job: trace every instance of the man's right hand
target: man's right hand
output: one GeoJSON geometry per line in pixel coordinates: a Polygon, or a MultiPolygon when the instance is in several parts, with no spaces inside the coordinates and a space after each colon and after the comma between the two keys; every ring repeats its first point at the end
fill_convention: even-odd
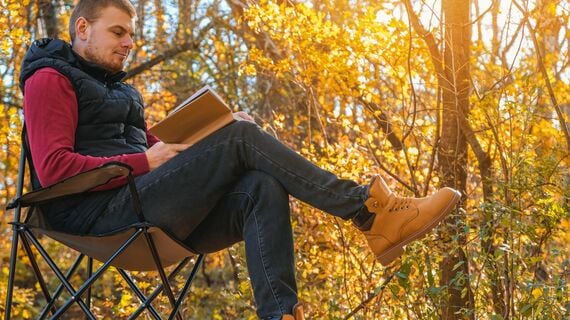
{"type": "Polygon", "coordinates": [[[162,142],[157,142],[150,148],[145,152],[149,166],[150,172],[156,168],[186,149],[191,145],[187,144],[166,144],[162,142]]]}

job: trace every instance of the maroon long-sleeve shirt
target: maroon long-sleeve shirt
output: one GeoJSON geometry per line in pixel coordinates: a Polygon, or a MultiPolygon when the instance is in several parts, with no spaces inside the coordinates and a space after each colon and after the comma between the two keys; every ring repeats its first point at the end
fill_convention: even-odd
{"type": "MultiPolygon", "coordinates": [[[[149,165],[145,153],[126,154],[109,157],[98,157],[82,155],[75,152],[75,133],[78,121],[78,109],[76,96],[72,85],[68,78],[52,68],[47,67],[37,70],[25,83],[24,111],[28,137],[33,161],[36,172],[42,186],[47,186],[62,180],[112,161],[117,161],[125,163],[131,166],[135,176],[149,172],[149,165]]],[[[114,188],[125,184],[126,179],[118,179],[96,190],[105,190],[114,188]]],[[[146,131],[149,147],[161,140],[146,131]]]]}

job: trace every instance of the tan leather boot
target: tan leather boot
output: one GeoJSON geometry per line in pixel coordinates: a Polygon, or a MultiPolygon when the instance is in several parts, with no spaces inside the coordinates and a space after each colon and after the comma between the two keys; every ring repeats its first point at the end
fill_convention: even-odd
{"type": "Polygon", "coordinates": [[[363,232],[371,249],[382,265],[387,265],[401,255],[404,251],[404,246],[414,240],[421,238],[433,228],[450,213],[461,197],[459,192],[451,188],[446,187],[426,198],[416,198],[400,197],[393,194],[381,177],[375,176],[370,184],[369,197],[365,202],[368,211],[376,215],[369,230],[363,232]]]}
{"type": "Polygon", "coordinates": [[[293,313],[292,315],[290,314],[283,315],[282,320],[305,320],[302,305],[301,303],[297,303],[293,308],[293,313]]]}

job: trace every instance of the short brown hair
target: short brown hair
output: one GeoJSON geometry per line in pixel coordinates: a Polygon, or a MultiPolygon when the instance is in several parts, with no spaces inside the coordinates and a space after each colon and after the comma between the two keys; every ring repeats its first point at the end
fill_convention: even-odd
{"type": "Polygon", "coordinates": [[[79,17],[84,17],[87,21],[92,22],[99,18],[101,10],[110,6],[116,7],[116,8],[125,12],[132,18],[136,16],[136,10],[129,0],[80,0],[75,7],[71,15],[68,28],[71,40],[72,43],[76,37],[75,28],[75,24],[79,17]]]}

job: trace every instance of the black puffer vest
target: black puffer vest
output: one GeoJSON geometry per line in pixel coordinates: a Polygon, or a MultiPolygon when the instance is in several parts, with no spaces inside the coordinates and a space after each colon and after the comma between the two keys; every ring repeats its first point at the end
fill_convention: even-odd
{"type": "Polygon", "coordinates": [[[132,153],[144,152],[148,148],[146,137],[142,96],[131,86],[121,81],[127,73],[121,72],[111,75],[97,65],[88,62],[73,52],[70,45],[58,39],[43,39],[34,41],[27,52],[23,62],[20,77],[20,87],[23,92],[25,81],[36,71],[41,68],[50,67],[55,69],[68,78],[74,87],[78,104],[78,124],[75,137],[75,152],[85,155],[98,156],[109,156],[132,153]]]}

